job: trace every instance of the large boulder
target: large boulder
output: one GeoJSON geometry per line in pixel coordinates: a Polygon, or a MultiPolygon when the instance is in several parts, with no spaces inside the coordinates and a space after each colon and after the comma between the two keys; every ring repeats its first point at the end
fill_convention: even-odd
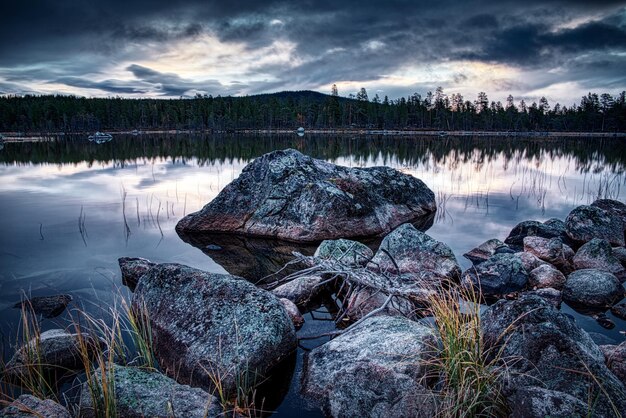
{"type": "Polygon", "coordinates": [[[482,295],[487,297],[498,296],[502,296],[512,292],[516,292],[524,289],[528,283],[528,273],[524,267],[521,258],[514,254],[496,254],[480,264],[472,266],[463,273],[462,280],[463,284],[467,286],[471,286],[480,291],[482,295]]]}
{"type": "Polygon", "coordinates": [[[398,227],[385,237],[381,243],[378,250],[368,265],[369,269],[378,272],[395,275],[407,275],[414,276],[421,281],[436,284],[445,280],[456,281],[460,278],[461,271],[453,251],[445,244],[416,229],[413,225],[407,223],[398,227]]]}
{"type": "Polygon", "coordinates": [[[622,202],[610,199],[598,199],[591,204],[591,206],[595,206],[612,213],[617,216],[622,220],[624,230],[626,231],[626,205],[622,202]]]}
{"type": "Polygon", "coordinates": [[[564,244],[561,238],[553,238],[549,239],[540,237],[530,236],[523,239],[524,251],[532,254],[542,260],[551,264],[565,274],[568,274],[573,271],[573,258],[575,254],[573,250],[568,245],[564,244]]]}
{"type": "Polygon", "coordinates": [[[583,244],[590,241],[595,238],[604,239],[608,241],[611,245],[620,246],[625,246],[624,232],[624,228],[622,220],[615,212],[608,211],[596,206],[592,206],[582,205],[572,210],[566,218],[566,233],[573,241],[579,244],[583,244]]]}
{"type": "Polygon", "coordinates": [[[563,300],[572,305],[582,307],[596,309],[609,308],[624,298],[624,289],[617,278],[613,274],[595,269],[582,269],[574,272],[568,276],[563,291],[563,300]]]}
{"type": "Polygon", "coordinates": [[[340,417],[435,417],[435,397],[424,385],[431,370],[428,364],[437,349],[437,339],[432,329],[406,318],[382,316],[369,318],[340,336],[311,351],[306,358],[303,373],[302,391],[305,397],[319,404],[328,416],[340,417]]]}
{"type": "MultiPolygon", "coordinates": [[[[70,333],[61,329],[53,329],[41,333],[38,337],[34,337],[18,349],[6,365],[4,370],[6,377],[20,381],[29,373],[34,364],[38,364],[42,371],[46,373],[55,373],[62,374],[71,370],[81,370],[84,366],[82,359],[82,348],[77,334],[70,333]]],[[[95,355],[97,346],[100,342],[87,335],[81,335],[86,343],[87,353],[92,359],[95,355]]]]}
{"type": "Polygon", "coordinates": [[[592,268],[608,272],[613,274],[621,281],[626,280],[626,270],[618,258],[613,255],[613,250],[608,241],[595,238],[590,241],[579,248],[573,259],[574,265],[576,269],[585,269],[592,268]]]}
{"type": "MultiPolygon", "coordinates": [[[[111,375],[114,388],[114,400],[117,416],[131,418],[153,417],[158,418],[180,417],[199,418],[225,417],[225,413],[217,398],[201,389],[179,384],[174,380],[156,371],[149,371],[136,368],[115,365],[111,373],[98,369],[93,372],[92,380],[102,387],[102,375],[111,375]]],[[[90,389],[89,385],[86,381],[82,386],[80,398],[80,418],[95,418],[100,416],[94,407],[94,395],[90,389]]],[[[105,400],[101,398],[96,400],[96,404],[102,404],[105,400]]]]}
{"type": "Polygon", "coordinates": [[[623,384],[606,367],[603,354],[585,331],[580,328],[570,316],[562,313],[538,296],[524,295],[515,301],[499,301],[484,312],[481,319],[485,349],[507,364],[508,378],[504,380],[504,394],[508,400],[512,416],[520,417],[571,416],[568,404],[572,407],[571,412],[575,416],[590,399],[594,400],[591,417],[610,417],[626,413],[626,393],[623,384]]]}
{"type": "Polygon", "coordinates": [[[567,242],[567,236],[565,232],[565,225],[562,220],[555,219],[551,219],[543,223],[536,221],[530,221],[530,220],[521,222],[513,228],[504,242],[509,245],[517,247],[522,247],[524,244],[524,237],[533,236],[550,239],[553,238],[564,238],[567,242]]]}
{"type": "Polygon", "coordinates": [[[321,241],[327,239],[373,236],[384,235],[400,224],[418,220],[432,214],[436,209],[434,193],[420,180],[388,167],[358,168],[342,167],[306,156],[293,149],[287,149],[266,154],[256,159],[244,168],[240,176],[221,191],[217,197],[200,211],[186,216],[176,226],[177,232],[221,232],[269,237],[301,242],[321,241]]]}
{"type": "Polygon", "coordinates": [[[43,400],[31,395],[24,394],[20,396],[12,402],[5,408],[0,411],[0,418],[70,418],[71,416],[68,410],[64,407],[50,399],[43,400]]]}
{"type": "Polygon", "coordinates": [[[120,259],[123,274],[133,275],[136,270],[141,276],[132,299],[133,307],[146,310],[150,320],[154,349],[160,365],[169,375],[184,383],[191,383],[214,389],[213,380],[219,375],[222,388],[227,392],[234,391],[238,380],[244,377],[262,379],[271,369],[296,349],[295,329],[281,302],[273,294],[257,287],[245,280],[234,276],[210,273],[179,264],[156,264],[146,270],[142,268],[130,269],[124,266],[125,259],[120,259]]]}
{"type": "Polygon", "coordinates": [[[552,288],[558,290],[562,289],[566,281],[565,275],[558,270],[549,265],[545,264],[546,265],[541,265],[529,272],[529,285],[533,288],[541,289],[544,288],[552,288]]]}

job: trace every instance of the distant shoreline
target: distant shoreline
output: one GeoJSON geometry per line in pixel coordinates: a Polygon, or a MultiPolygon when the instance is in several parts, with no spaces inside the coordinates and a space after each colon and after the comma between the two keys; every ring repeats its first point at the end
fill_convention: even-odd
{"type": "MultiPolygon", "coordinates": [[[[546,131],[454,131],[432,130],[390,130],[368,129],[311,129],[305,131],[303,137],[310,135],[361,135],[394,136],[455,137],[510,137],[533,138],[626,138],[626,132],[568,132],[546,131]]],[[[295,129],[238,129],[236,130],[153,130],[127,131],[105,130],[101,132],[116,135],[133,135],[137,136],[161,134],[184,135],[194,134],[223,135],[253,134],[272,135],[276,134],[285,135],[291,134],[298,135],[295,129]]],[[[0,132],[5,142],[22,142],[45,141],[65,137],[88,136],[94,132],[0,132]]]]}

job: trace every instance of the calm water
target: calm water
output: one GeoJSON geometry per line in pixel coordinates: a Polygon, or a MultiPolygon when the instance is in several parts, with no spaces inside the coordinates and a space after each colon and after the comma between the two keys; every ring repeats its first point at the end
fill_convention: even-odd
{"type": "MultiPolygon", "coordinates": [[[[489,238],[504,239],[515,224],[527,219],[546,220],[553,217],[564,219],[571,209],[601,197],[626,201],[626,144],[620,140],[580,139],[559,140],[439,138],[351,137],[308,136],[294,137],[226,137],[184,136],[116,137],[113,141],[98,145],[83,139],[69,139],[43,143],[7,143],[0,153],[0,327],[5,341],[14,338],[19,312],[11,307],[25,293],[32,296],[71,293],[77,305],[89,310],[105,309],[123,289],[116,258],[123,256],[140,256],[159,262],[176,262],[218,273],[230,272],[254,279],[282,261],[275,253],[287,253],[292,249],[261,242],[215,242],[224,249],[220,252],[202,251],[179,238],[173,228],[181,216],[201,208],[241,172],[242,168],[254,158],[275,149],[295,148],[306,154],[342,165],[356,167],[387,165],[420,178],[436,193],[439,209],[428,234],[450,245],[464,269],[470,264],[460,255],[489,238]]],[[[296,409],[301,416],[320,416],[316,410],[308,410],[297,394],[301,349],[290,391],[278,411],[278,416],[291,416],[296,409]]],[[[563,310],[573,314],[584,328],[622,342],[625,323],[609,315],[618,325],[612,331],[601,328],[592,318],[579,315],[564,305],[563,310]]],[[[307,325],[299,332],[310,335],[329,328],[329,322],[310,318],[324,316],[324,311],[307,314],[307,325]]],[[[67,315],[44,321],[44,329],[62,325],[67,315]]],[[[308,349],[323,342],[318,340],[304,343],[308,349]]]]}

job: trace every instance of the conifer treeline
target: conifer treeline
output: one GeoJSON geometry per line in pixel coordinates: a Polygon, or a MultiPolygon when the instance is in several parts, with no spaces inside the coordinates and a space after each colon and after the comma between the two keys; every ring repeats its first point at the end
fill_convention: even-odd
{"type": "Polygon", "coordinates": [[[570,106],[552,105],[543,97],[538,103],[517,102],[510,95],[505,103],[490,101],[482,91],[475,100],[467,100],[459,94],[446,95],[441,87],[423,97],[417,93],[405,98],[393,100],[376,96],[370,100],[365,88],[347,98],[339,96],[335,87],[330,95],[309,91],[291,92],[239,97],[225,97],[197,96],[193,98],[169,99],[88,98],[70,96],[0,96],[0,131],[41,132],[80,132],[102,130],[190,129],[196,130],[279,129],[294,129],[300,126],[311,129],[344,129],[349,128],[394,129],[514,131],[566,131],[605,132],[626,131],[626,91],[616,95],[590,93],[582,98],[579,104],[570,106]]]}

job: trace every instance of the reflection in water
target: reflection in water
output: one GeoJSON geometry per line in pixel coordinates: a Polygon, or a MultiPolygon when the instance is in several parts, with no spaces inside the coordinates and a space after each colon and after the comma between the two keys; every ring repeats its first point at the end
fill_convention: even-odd
{"type": "MultiPolygon", "coordinates": [[[[74,297],[75,304],[101,309],[109,306],[121,283],[117,258],[124,256],[144,257],[156,262],[178,262],[212,272],[229,272],[255,281],[266,276],[291,257],[292,250],[311,255],[315,248],[229,236],[182,237],[193,245],[186,244],[174,231],[175,223],[186,214],[196,211],[215,197],[252,159],[275,149],[295,148],[306,154],[346,166],[360,167],[387,165],[421,178],[436,194],[439,209],[427,234],[450,245],[464,268],[470,264],[460,255],[490,238],[504,239],[516,223],[530,219],[564,218],[572,208],[603,197],[625,201],[626,143],[608,139],[530,139],[366,137],[292,136],[147,136],[117,135],[109,143],[93,144],[83,138],[34,143],[6,143],[0,155],[0,284],[0,327],[5,338],[15,335],[11,324],[17,324],[16,311],[10,307],[21,299],[23,291],[32,297],[66,293],[74,297]]],[[[582,316],[564,305],[564,311],[571,312],[585,329],[622,341],[623,321],[607,315],[619,325],[612,330],[604,330],[591,318],[582,316]]],[[[294,379],[288,396],[280,410],[287,416],[302,404],[297,395],[298,379],[294,379]]],[[[302,334],[316,334],[321,324],[309,314],[302,334]]],[[[56,324],[45,322],[44,330],[56,324]]]]}

